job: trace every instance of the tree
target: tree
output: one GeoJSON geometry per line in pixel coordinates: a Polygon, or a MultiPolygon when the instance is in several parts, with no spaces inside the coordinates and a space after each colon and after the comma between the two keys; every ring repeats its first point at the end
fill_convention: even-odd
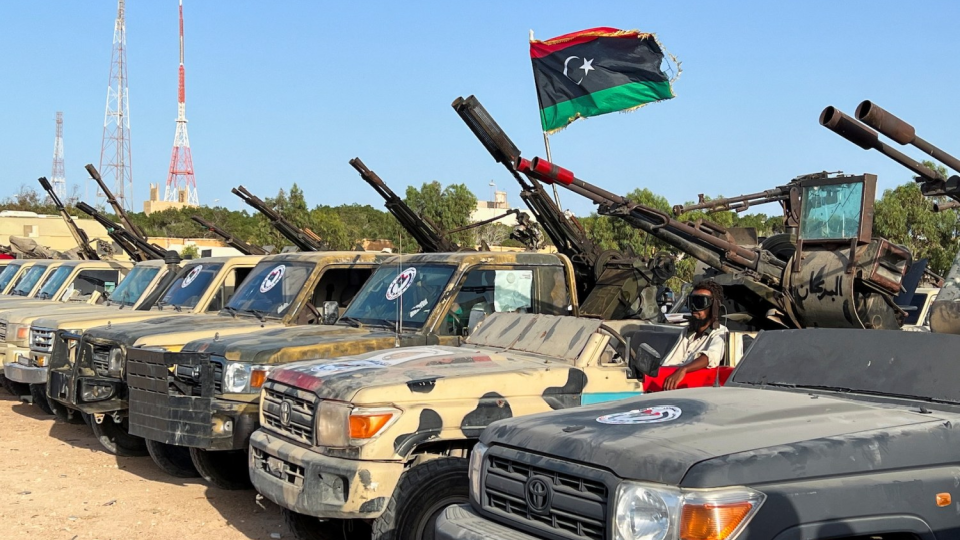
{"type": "MultiPolygon", "coordinates": [[[[477,206],[477,198],[464,184],[452,184],[443,189],[439,182],[424,183],[420,189],[409,186],[406,191],[405,202],[419,215],[426,218],[437,226],[443,232],[465,226],[471,223],[470,218],[477,206]]],[[[473,246],[474,233],[469,230],[451,235],[451,240],[462,246],[473,246]]]]}

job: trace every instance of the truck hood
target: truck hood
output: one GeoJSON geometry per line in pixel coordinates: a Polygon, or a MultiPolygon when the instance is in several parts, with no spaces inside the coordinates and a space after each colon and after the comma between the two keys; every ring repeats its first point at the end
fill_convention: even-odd
{"type": "Polygon", "coordinates": [[[132,309],[128,306],[121,309],[116,304],[108,306],[90,306],[89,311],[71,311],[67,313],[45,314],[34,321],[32,325],[44,328],[59,329],[85,329],[95,326],[105,325],[108,321],[112,324],[128,321],[133,321],[168,315],[153,311],[132,309]]]}
{"type": "Polygon", "coordinates": [[[838,475],[904,466],[904,462],[937,463],[930,454],[941,454],[946,463],[955,458],[948,456],[959,441],[960,414],[946,413],[921,414],[917,409],[796,392],[763,389],[723,387],[680,390],[659,393],[561,413],[539,414],[492,424],[480,439],[487,444],[505,445],[573,461],[603,465],[621,478],[700,488],[761,483],[825,475],[838,475]]]}
{"type": "Polygon", "coordinates": [[[47,317],[56,316],[61,314],[66,315],[88,313],[99,313],[103,314],[103,308],[92,304],[82,303],[69,303],[49,302],[48,305],[36,305],[28,307],[25,306],[12,309],[4,310],[0,313],[0,319],[6,320],[8,323],[25,324],[30,324],[40,317],[47,317]]]}
{"type": "MultiPolygon", "coordinates": [[[[359,328],[343,325],[306,325],[292,327],[266,328],[251,335],[241,334],[215,339],[205,339],[187,343],[181,351],[203,352],[215,356],[220,356],[232,361],[241,361],[261,364],[286,363],[304,360],[329,358],[394,347],[398,338],[397,334],[390,330],[368,327],[359,328]]],[[[401,346],[423,345],[425,338],[420,334],[405,333],[399,336],[401,346]]]]}
{"type": "Polygon", "coordinates": [[[570,371],[580,372],[571,366],[547,362],[534,356],[496,353],[493,349],[465,347],[424,346],[399,349],[393,348],[365,354],[339,357],[329,362],[298,362],[271,373],[271,379],[316,393],[320,398],[354,402],[362,404],[387,402],[397,404],[405,401],[429,399],[433,403],[443,400],[457,400],[468,401],[487,397],[493,388],[505,402],[511,397],[532,396],[539,401],[547,388],[562,387],[570,378],[570,371]]]}
{"type": "MultiPolygon", "coordinates": [[[[203,336],[212,336],[217,333],[226,334],[249,332],[260,328],[260,321],[251,317],[234,317],[214,315],[194,315],[187,312],[173,314],[165,310],[162,316],[120,324],[98,327],[88,332],[89,337],[121,343],[131,346],[166,344],[183,344],[203,336]]],[[[270,327],[270,318],[266,325],[270,327]]]]}

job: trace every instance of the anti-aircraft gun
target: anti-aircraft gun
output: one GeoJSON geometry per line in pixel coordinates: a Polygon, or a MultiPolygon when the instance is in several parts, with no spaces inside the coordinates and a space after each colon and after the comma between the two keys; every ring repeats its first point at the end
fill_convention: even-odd
{"type": "Polygon", "coordinates": [[[248,191],[243,185],[232,189],[232,193],[240,197],[243,201],[266,217],[274,227],[278,231],[302,251],[324,251],[328,249],[324,241],[312,231],[306,228],[302,229],[294,225],[260,199],[248,191]]]}
{"type": "Polygon", "coordinates": [[[97,252],[90,244],[90,240],[86,232],[77,225],[69,214],[56,192],[46,177],[41,177],[37,180],[48,194],[52,202],[57,208],[67,227],[77,244],[79,249],[78,253],[80,257],[85,260],[101,260],[97,252]]]}
{"type": "Polygon", "coordinates": [[[123,227],[129,234],[147,242],[147,237],[143,231],[130,219],[122,205],[118,201],[102,179],[96,168],[92,164],[88,164],[84,167],[88,172],[93,180],[98,184],[99,188],[119,219],[123,227]]]}
{"type": "Polygon", "coordinates": [[[121,225],[109,219],[96,209],[81,201],[76,205],[77,209],[89,215],[106,229],[107,233],[133,261],[138,262],[150,260],[163,259],[167,258],[167,251],[160,247],[147,241],[145,238],[141,238],[131,233],[121,225]]]}
{"type": "MultiPolygon", "coordinates": [[[[960,173],[960,160],[918,136],[914,127],[866,99],[859,104],[855,112],[856,119],[831,106],[826,107],[820,115],[820,124],[865,150],[875,149],[913,172],[923,194],[935,199],[933,211],[940,211],[960,205],[960,176],[956,175],[944,178],[932,169],[881,141],[878,132],[901,145],[912,145],[952,170],[960,173]]],[[[960,254],[958,254],[946,277],[945,282],[930,310],[930,327],[933,332],[941,333],[960,334],[960,270],[960,254]]]]}
{"type": "Polygon", "coordinates": [[[227,245],[236,249],[245,255],[266,255],[267,253],[263,248],[250,244],[240,239],[198,215],[193,215],[192,220],[209,231],[222,239],[227,245]]]}
{"type": "Polygon", "coordinates": [[[747,248],[736,244],[722,227],[705,221],[693,223],[681,222],[658,210],[633,202],[579,179],[570,171],[538,158],[520,163],[517,168],[547,183],[558,184],[599,204],[601,213],[616,216],[672,246],[689,254],[725,276],[732,299],[753,315],[755,323],[775,321],[784,327],[813,327],[898,329],[904,313],[892,302],[912,261],[910,252],[881,238],[872,238],[872,210],[876,179],[873,175],[848,176],[800,181],[800,218],[796,252],[787,260],[762,247],[747,248]]]}
{"type": "Polygon", "coordinates": [[[442,231],[439,226],[427,217],[418,214],[388,187],[384,181],[358,158],[353,158],[349,162],[357,171],[363,180],[367,182],[385,201],[385,206],[406,231],[415,239],[424,253],[433,253],[456,252],[464,249],[450,239],[451,235],[492,223],[511,215],[517,215],[518,225],[511,234],[511,237],[520,241],[530,249],[534,250],[538,247],[539,241],[527,215],[516,209],[512,209],[491,218],[446,231],[442,231]]]}
{"type": "Polygon", "coordinates": [[[652,320],[661,317],[656,301],[657,288],[675,274],[675,261],[670,255],[660,254],[649,260],[612,250],[603,250],[588,238],[584,229],[575,219],[566,215],[549,196],[536,176],[520,168],[527,162],[513,142],[474,96],[456,98],[452,105],[454,109],[496,161],[502,164],[521,186],[521,197],[560,253],[572,260],[576,274],[581,312],[613,319],[632,310],[644,319],[652,320]],[[639,307],[631,305],[641,297],[639,307]]]}

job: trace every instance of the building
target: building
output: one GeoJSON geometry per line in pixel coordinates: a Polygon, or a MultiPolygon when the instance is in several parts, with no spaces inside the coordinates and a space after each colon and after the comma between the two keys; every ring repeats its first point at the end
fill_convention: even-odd
{"type": "MultiPolygon", "coordinates": [[[[77,247],[76,242],[61,215],[42,215],[34,212],[5,210],[0,212],[0,245],[9,245],[11,236],[25,237],[32,239],[42,246],[61,251],[66,251],[77,247]]],[[[79,228],[83,230],[91,240],[100,239],[112,242],[103,226],[91,219],[82,219],[74,217],[75,222],[79,228]]]]}
{"type": "Polygon", "coordinates": [[[160,200],[159,195],[159,184],[150,184],[150,196],[149,200],[144,202],[143,206],[145,215],[149,215],[154,212],[161,212],[172,208],[177,209],[188,207],[196,207],[197,205],[188,202],[188,193],[186,189],[178,189],[178,199],[175,201],[160,200]]]}
{"type": "MultiPolygon", "coordinates": [[[[507,199],[507,191],[494,190],[494,201],[477,201],[477,207],[470,217],[471,222],[476,222],[488,220],[503,214],[512,209],[507,199]]],[[[516,216],[512,214],[496,222],[512,227],[517,224],[516,216]]],[[[524,212],[535,222],[534,216],[528,211],[524,212]]]]}

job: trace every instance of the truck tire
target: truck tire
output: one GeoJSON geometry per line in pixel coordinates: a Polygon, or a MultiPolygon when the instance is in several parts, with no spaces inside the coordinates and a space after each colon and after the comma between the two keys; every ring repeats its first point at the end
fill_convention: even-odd
{"type": "Polygon", "coordinates": [[[383,514],[373,522],[371,540],[432,540],[436,537],[434,528],[438,514],[450,505],[467,503],[469,498],[468,459],[459,457],[441,457],[415,466],[404,472],[383,514]]]}
{"type": "Polygon", "coordinates": [[[33,384],[30,385],[30,393],[33,399],[33,404],[40,408],[45,414],[53,415],[54,411],[50,406],[45,391],[45,386],[33,384]]]}
{"type": "Polygon", "coordinates": [[[366,540],[370,538],[370,526],[365,522],[358,520],[341,520],[335,519],[322,521],[315,517],[294,512],[284,508],[282,512],[286,524],[297,540],[366,540]]]}
{"type": "Polygon", "coordinates": [[[190,448],[190,454],[193,464],[201,477],[214,486],[226,490],[233,490],[250,489],[252,485],[249,475],[247,452],[243,450],[212,451],[196,448],[190,448]]]}
{"type": "Polygon", "coordinates": [[[2,382],[5,389],[16,398],[19,399],[23,396],[30,395],[29,385],[13,381],[4,377],[2,382]]]}
{"type": "Polygon", "coordinates": [[[67,423],[74,424],[82,424],[86,423],[82,413],[78,410],[72,410],[57,401],[47,398],[47,402],[57,420],[67,423]]]}
{"type": "Polygon", "coordinates": [[[107,414],[99,425],[91,415],[90,425],[94,435],[105,449],[110,453],[118,456],[131,457],[148,456],[145,440],[139,437],[130,435],[128,431],[128,421],[125,417],[120,425],[114,421],[111,416],[107,414]]]}
{"type": "Polygon", "coordinates": [[[147,451],[154,462],[162,471],[174,477],[181,478],[192,478],[200,476],[192,461],[188,447],[177,446],[163,443],[147,439],[146,444],[147,451]]]}

